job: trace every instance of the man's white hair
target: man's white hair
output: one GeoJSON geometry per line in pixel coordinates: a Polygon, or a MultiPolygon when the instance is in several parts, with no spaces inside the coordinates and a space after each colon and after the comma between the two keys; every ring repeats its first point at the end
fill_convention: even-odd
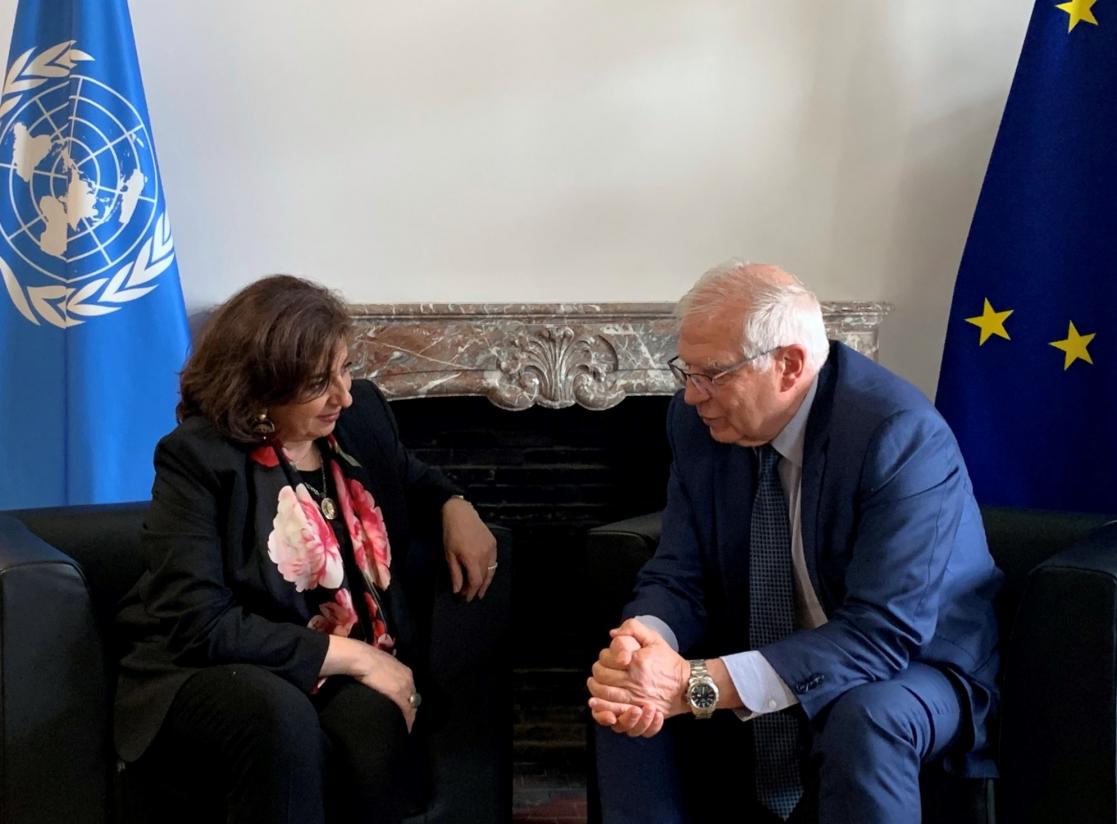
{"type": "MultiPolygon", "coordinates": [[[[743,358],[796,343],[806,347],[808,370],[817,371],[825,362],[829,352],[829,344],[819,302],[815,294],[793,275],[771,265],[753,264],[733,258],[706,271],[677,304],[675,312],[679,325],[690,316],[711,315],[729,305],[737,304],[746,310],[743,320],[740,344],[743,358]]],[[[762,370],[770,367],[771,355],[763,355],[756,358],[753,367],[762,370]]]]}

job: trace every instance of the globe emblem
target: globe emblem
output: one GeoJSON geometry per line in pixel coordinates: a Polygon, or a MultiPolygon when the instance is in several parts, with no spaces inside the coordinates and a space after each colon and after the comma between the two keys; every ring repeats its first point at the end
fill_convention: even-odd
{"type": "Polygon", "coordinates": [[[11,252],[47,280],[72,286],[103,273],[108,277],[129,261],[149,234],[158,214],[160,189],[157,168],[147,128],[137,109],[124,97],[94,78],[74,73],[61,82],[51,83],[24,98],[0,125],[0,175],[5,175],[9,209],[0,209],[0,232],[11,252]]]}

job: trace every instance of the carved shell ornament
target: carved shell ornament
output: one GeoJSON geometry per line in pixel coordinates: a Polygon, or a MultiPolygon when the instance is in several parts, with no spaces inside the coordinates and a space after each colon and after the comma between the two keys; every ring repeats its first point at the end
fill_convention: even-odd
{"type": "Polygon", "coordinates": [[[600,335],[577,335],[570,326],[543,328],[517,336],[507,355],[500,363],[501,377],[491,398],[499,407],[521,409],[534,404],[549,408],[566,408],[576,403],[591,409],[603,409],[618,403],[624,394],[616,389],[614,376],[618,365],[617,353],[607,339],[600,335]]]}

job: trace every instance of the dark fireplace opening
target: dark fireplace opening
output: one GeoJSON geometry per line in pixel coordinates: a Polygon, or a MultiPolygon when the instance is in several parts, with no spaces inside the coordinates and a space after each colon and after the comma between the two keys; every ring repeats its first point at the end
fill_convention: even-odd
{"type": "Polygon", "coordinates": [[[514,674],[515,724],[513,743],[517,769],[539,765],[577,770],[584,764],[585,679],[594,651],[608,639],[590,637],[587,603],[585,533],[592,527],[659,509],[663,507],[670,456],[664,432],[668,396],[630,396],[612,408],[595,412],[576,406],[556,410],[535,406],[516,412],[499,409],[482,396],[392,401],[403,441],[420,459],[439,467],[464,488],[484,519],[510,528],[513,533],[513,624],[511,630],[514,674]]]}

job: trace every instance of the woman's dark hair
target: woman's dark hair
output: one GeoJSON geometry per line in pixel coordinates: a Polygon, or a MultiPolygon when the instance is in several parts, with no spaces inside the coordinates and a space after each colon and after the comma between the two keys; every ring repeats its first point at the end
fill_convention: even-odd
{"type": "Polygon", "coordinates": [[[288,275],[271,275],[252,283],[215,309],[180,377],[181,401],[177,409],[178,420],[201,414],[224,436],[242,443],[260,442],[261,436],[253,430],[259,415],[271,406],[312,399],[326,390],[333,361],[351,334],[351,320],[344,304],[334,293],[318,284],[288,275]]]}

